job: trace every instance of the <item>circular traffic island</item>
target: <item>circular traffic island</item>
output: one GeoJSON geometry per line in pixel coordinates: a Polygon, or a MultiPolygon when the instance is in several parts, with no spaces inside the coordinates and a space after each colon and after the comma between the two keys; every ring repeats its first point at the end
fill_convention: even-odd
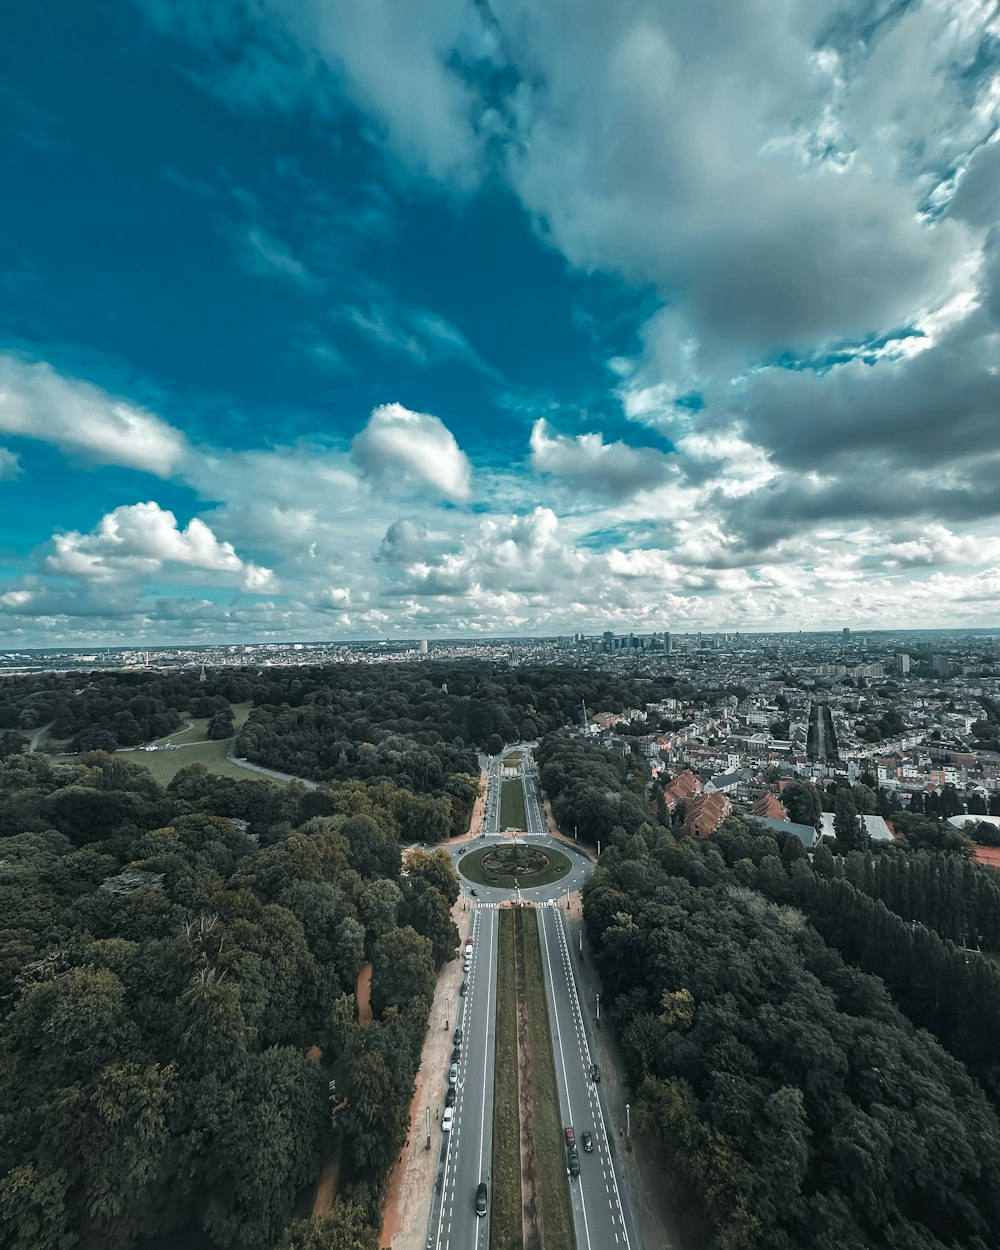
{"type": "Polygon", "coordinates": [[[518,842],[493,844],[464,856],[458,861],[458,870],[464,878],[478,885],[510,889],[527,889],[557,882],[570,873],[572,866],[568,857],[551,847],[541,848],[518,842]]]}

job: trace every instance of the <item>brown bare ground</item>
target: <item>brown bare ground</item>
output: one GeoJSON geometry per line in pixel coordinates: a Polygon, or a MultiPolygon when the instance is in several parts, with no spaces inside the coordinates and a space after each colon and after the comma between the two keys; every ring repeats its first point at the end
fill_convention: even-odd
{"type": "MultiPolygon", "coordinates": [[[[441,1137],[439,1114],[443,1102],[452,1047],[453,1008],[457,1006],[459,985],[463,978],[461,960],[453,960],[440,972],[410,1108],[410,1124],[408,1140],[390,1176],[383,1208],[380,1245],[395,1250],[424,1250],[441,1137]],[[425,1110],[430,1105],[432,1149],[426,1149],[425,1110]]],[[[451,911],[463,941],[471,929],[474,910],[464,910],[460,900],[451,911]]]]}
{"type": "Polygon", "coordinates": [[[358,976],[356,988],[356,1008],[359,1023],[367,1025],[372,1020],[371,1004],[371,983],[372,967],[369,962],[363,966],[358,976]]]}

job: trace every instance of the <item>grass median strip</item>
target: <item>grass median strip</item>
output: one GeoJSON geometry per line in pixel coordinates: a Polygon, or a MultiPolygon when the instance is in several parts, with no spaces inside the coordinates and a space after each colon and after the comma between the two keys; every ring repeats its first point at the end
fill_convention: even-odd
{"type": "Polygon", "coordinates": [[[499,822],[501,831],[508,829],[523,830],[527,828],[523,785],[521,780],[509,781],[502,781],[500,812],[499,822]]]}
{"type": "Polygon", "coordinates": [[[536,1167],[545,1250],[574,1250],[575,1240],[570,1204],[562,1123],[560,1117],[545,981],[540,948],[537,910],[523,909],[526,991],[532,1066],[536,1167]]]}
{"type": "Polygon", "coordinates": [[[503,909],[499,914],[499,930],[494,1085],[492,1182],[490,1225],[490,1250],[523,1250],[520,1154],[517,1041],[517,1007],[515,981],[513,913],[503,909]]]}

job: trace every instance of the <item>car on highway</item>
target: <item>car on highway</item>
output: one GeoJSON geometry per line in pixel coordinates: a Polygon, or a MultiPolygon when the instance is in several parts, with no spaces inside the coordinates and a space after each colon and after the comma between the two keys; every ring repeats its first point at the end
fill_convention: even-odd
{"type": "Polygon", "coordinates": [[[452,1128],[454,1120],[454,1111],[453,1107],[446,1107],[443,1115],[441,1124],[442,1128],[442,1132],[447,1132],[452,1128]]]}
{"type": "Polygon", "coordinates": [[[585,1153],[589,1153],[593,1151],[593,1139],[591,1133],[588,1131],[584,1131],[581,1136],[581,1141],[582,1147],[585,1153]]]}
{"type": "Polygon", "coordinates": [[[486,1214],[488,1201],[488,1188],[486,1182],[480,1182],[476,1195],[476,1211],[477,1217],[481,1217],[486,1214]]]}
{"type": "Polygon", "coordinates": [[[454,1086],[457,1082],[458,1076],[458,1066],[457,1062],[452,1062],[449,1071],[449,1084],[454,1086]]]}
{"type": "Polygon", "coordinates": [[[446,1108],[450,1108],[454,1106],[456,1099],[456,1087],[450,1085],[447,1090],[445,1098],[445,1104],[446,1108]]]}

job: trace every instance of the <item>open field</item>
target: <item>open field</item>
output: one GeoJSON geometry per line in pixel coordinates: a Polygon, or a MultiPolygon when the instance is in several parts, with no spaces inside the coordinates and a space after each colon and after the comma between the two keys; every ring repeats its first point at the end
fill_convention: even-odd
{"type": "MultiPolygon", "coordinates": [[[[163,746],[169,743],[180,745],[188,745],[210,741],[207,736],[208,717],[193,719],[182,713],[184,724],[182,728],[154,741],[156,746],[163,746]]],[[[237,732],[244,725],[253,704],[247,702],[231,705],[237,732]]]]}
{"type": "Polygon", "coordinates": [[[180,747],[175,750],[160,750],[153,752],[143,752],[139,751],[122,753],[124,757],[147,768],[161,785],[165,785],[183,768],[195,763],[203,763],[212,774],[252,781],[270,780],[272,784],[287,784],[274,779],[263,778],[249,770],[244,769],[227,759],[230,740],[221,741],[200,743],[187,747],[180,747]]]}
{"type": "Polygon", "coordinates": [[[519,1120],[516,1003],[514,969],[513,913],[507,909],[499,914],[493,1121],[492,1206],[490,1221],[490,1250],[521,1250],[523,1243],[519,1120]]]}
{"type": "Polygon", "coordinates": [[[528,1026],[532,1058],[531,1066],[533,1089],[535,1154],[543,1244],[547,1250],[573,1250],[576,1244],[570,1205],[564,1136],[560,1115],[544,976],[538,930],[538,912],[534,909],[522,909],[528,1026]]]}
{"type": "Polygon", "coordinates": [[[515,781],[503,781],[501,787],[501,797],[499,823],[501,831],[511,828],[520,831],[526,830],[526,815],[523,786],[520,780],[515,781]]]}

